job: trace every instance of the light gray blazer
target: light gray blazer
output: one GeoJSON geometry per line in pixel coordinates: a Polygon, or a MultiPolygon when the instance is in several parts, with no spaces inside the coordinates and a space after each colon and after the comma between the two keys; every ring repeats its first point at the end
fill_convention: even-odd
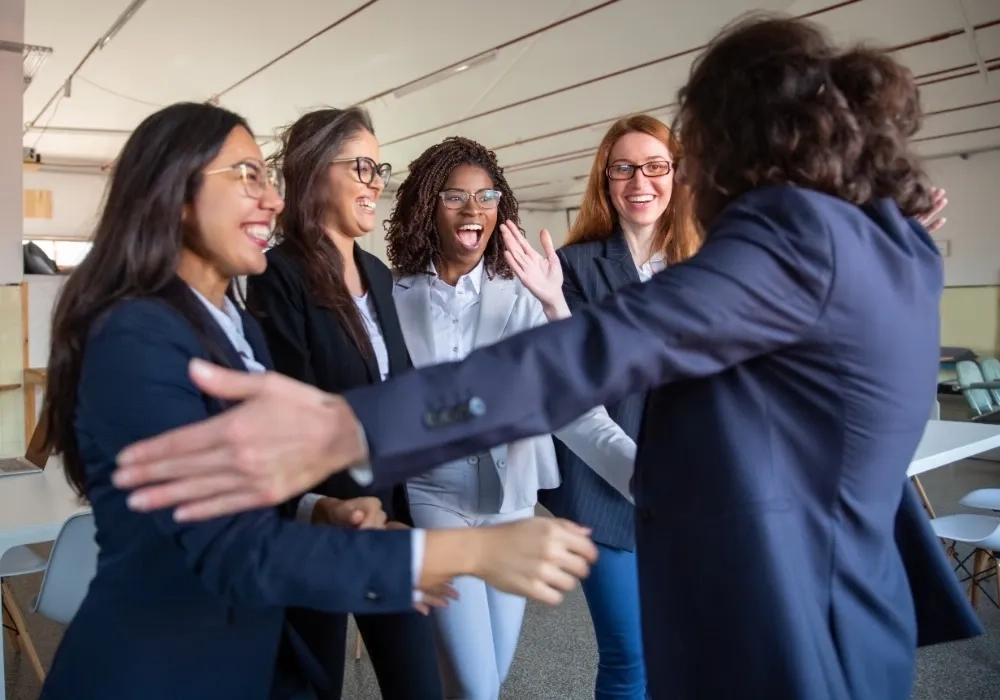
{"type": "MultiPolygon", "coordinates": [[[[602,406],[587,412],[554,434],[595,471],[631,500],[629,483],[633,470],[636,451],[635,443],[608,415],[602,406]]],[[[494,447],[490,451],[503,488],[502,513],[528,508],[537,504],[537,490],[557,488],[561,481],[551,436],[544,435],[494,447]]],[[[483,347],[547,322],[541,303],[516,279],[489,278],[485,272],[482,279],[478,326],[475,337],[475,348],[483,347]]],[[[402,330],[412,362],[417,368],[436,363],[433,352],[430,275],[423,274],[397,278],[393,294],[402,330]]]]}

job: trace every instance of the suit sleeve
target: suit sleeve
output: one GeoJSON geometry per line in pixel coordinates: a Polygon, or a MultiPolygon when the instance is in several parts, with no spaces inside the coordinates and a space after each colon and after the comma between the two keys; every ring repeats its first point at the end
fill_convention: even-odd
{"type": "Polygon", "coordinates": [[[574,312],[587,303],[587,300],[582,287],[578,279],[577,274],[567,259],[565,252],[561,250],[556,253],[560,261],[563,273],[563,282],[562,289],[564,297],[571,311],[574,312]]]}
{"type": "Polygon", "coordinates": [[[832,240],[826,223],[805,196],[790,188],[773,188],[751,194],[730,206],[714,226],[702,251],[685,263],[668,268],[643,285],[631,285],[598,304],[576,309],[572,317],[518,334],[505,341],[473,352],[464,361],[422,368],[379,387],[361,389],[344,395],[365,429],[375,480],[385,483],[404,480],[459,456],[528,436],[554,432],[591,408],[667,383],[710,376],[802,340],[823,313],[833,274],[832,240]],[[385,406],[393,406],[392,421],[381,418],[385,406]]]}
{"type": "Polygon", "coordinates": [[[187,567],[197,575],[207,590],[239,605],[300,606],[331,612],[386,613],[412,610],[411,537],[409,532],[351,530],[308,525],[279,517],[275,509],[261,509],[199,523],[177,523],[169,509],[147,514],[131,513],[125,504],[126,494],[109,483],[116,453],[129,444],[208,417],[205,399],[187,377],[190,358],[200,353],[192,331],[178,318],[166,310],[155,313],[114,312],[88,342],[79,387],[79,411],[86,416],[87,442],[107,458],[87,460],[88,495],[95,511],[151,519],[161,536],[173,542],[182,553],[187,567]]]}

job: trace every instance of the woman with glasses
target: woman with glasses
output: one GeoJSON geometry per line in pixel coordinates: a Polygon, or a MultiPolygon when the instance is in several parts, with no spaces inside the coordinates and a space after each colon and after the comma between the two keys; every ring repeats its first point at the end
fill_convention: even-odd
{"type": "MultiPolygon", "coordinates": [[[[450,138],[428,149],[410,165],[409,175],[397,191],[397,203],[387,226],[388,255],[398,275],[394,296],[410,356],[417,367],[461,359],[476,349],[546,322],[541,304],[511,275],[497,221],[518,221],[518,205],[491,150],[466,138],[450,138]]],[[[552,438],[543,436],[496,447],[440,466],[408,483],[411,513],[417,526],[429,528],[463,528],[521,520],[533,515],[539,489],[553,489],[560,484],[552,438]]],[[[448,696],[470,700],[496,700],[512,662],[526,601],[472,579],[456,579],[459,598],[445,615],[432,613],[439,640],[448,696]]],[[[618,473],[632,470],[636,446],[601,408],[588,413],[556,434],[588,462],[618,473]]]]}
{"type": "MultiPolygon", "coordinates": [[[[699,248],[700,238],[692,216],[688,190],[674,179],[681,148],[665,124],[648,115],[637,115],[617,120],[600,141],[578,215],[558,256],[563,268],[562,289],[540,274],[516,270],[521,282],[539,297],[550,321],[567,315],[584,305],[597,302],[628,283],[648,281],[656,272],[691,257],[699,248]]],[[[541,493],[541,503],[556,515],[590,526],[601,556],[583,587],[594,625],[599,654],[594,700],[641,700],[646,697],[635,547],[635,510],[627,489],[627,480],[618,479],[616,489],[557,440],[556,447],[563,482],[559,488],[541,493]]],[[[647,395],[640,392],[606,407],[611,418],[633,439],[637,440],[647,395]]],[[[542,246],[551,246],[551,239],[543,232],[542,246]]]]}
{"type": "MultiPolygon", "coordinates": [[[[259,325],[232,302],[233,279],[264,271],[271,223],[284,204],[246,122],[234,113],[205,104],[176,104],[149,116],[130,136],[113,171],[91,252],[68,278],[54,310],[47,392],[41,420],[48,426],[46,448],[60,455],[70,485],[92,506],[99,552],[96,573],[59,646],[40,695],[44,700],[171,699],[307,700],[327,691],[332,682],[297,632],[286,623],[286,607],[301,606],[328,613],[387,614],[412,611],[417,590],[424,606],[446,603],[449,578],[467,574],[486,576],[494,586],[530,592],[547,578],[523,581],[525,556],[537,567],[556,564],[561,575],[582,576],[594,554],[588,539],[572,525],[540,519],[484,531],[427,532],[418,545],[411,532],[333,528],[351,502],[322,499],[314,503],[312,523],[296,522],[292,508],[260,508],[199,523],[164,510],[144,514],[133,510],[144,500],[113,474],[120,451],[130,443],[222,414],[233,402],[208,397],[195,386],[197,358],[249,373],[262,373],[272,365],[259,325]],[[537,555],[539,538],[566,554],[575,550],[577,562],[562,565],[537,555]]],[[[175,463],[186,469],[196,464],[182,459],[175,463]]]]}
{"type": "MultiPolygon", "coordinates": [[[[392,276],[383,262],[360,248],[356,241],[376,228],[375,205],[391,176],[391,165],[379,161],[379,148],[369,116],[362,108],[317,110],[304,115],[285,131],[276,161],[280,163],[286,188],[285,208],[278,218],[277,244],[267,252],[268,265],[263,274],[247,279],[247,304],[263,328],[277,371],[336,394],[401,372],[411,366],[392,299],[392,276]]],[[[354,615],[385,700],[440,700],[442,695],[430,622],[425,616],[412,612],[390,615],[354,615]]],[[[404,485],[371,494],[346,474],[327,480],[301,499],[298,510],[306,519],[318,494],[357,504],[358,499],[374,507],[376,522],[371,522],[369,511],[343,509],[342,527],[407,529],[412,524],[404,485]]],[[[347,616],[292,609],[288,617],[335,680],[326,698],[340,698],[344,664],[347,616]]]]}

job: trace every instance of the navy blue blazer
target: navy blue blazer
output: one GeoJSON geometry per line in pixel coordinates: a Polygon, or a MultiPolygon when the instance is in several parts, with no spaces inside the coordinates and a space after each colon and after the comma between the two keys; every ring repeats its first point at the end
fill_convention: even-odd
{"type": "MultiPolygon", "coordinates": [[[[559,488],[539,492],[539,501],[553,514],[591,527],[593,541],[609,546],[632,551],[635,545],[635,507],[560,441],[554,438],[561,477],[559,488]]],[[[557,251],[564,274],[563,292],[571,311],[575,312],[585,305],[598,302],[625,285],[641,282],[623,234],[618,231],[606,240],[590,241],[567,246],[557,251]]],[[[639,392],[605,406],[610,417],[634,440],[638,439],[647,396],[645,392],[639,392]]]]}
{"type": "Polygon", "coordinates": [[[345,394],[367,432],[376,480],[395,481],[485,446],[552,431],[593,406],[651,389],[639,441],[635,480],[638,563],[649,693],[656,698],[798,698],[903,700],[910,697],[917,643],[972,636],[983,631],[915,500],[906,475],[935,395],[939,348],[938,306],[943,280],[941,259],[928,233],[886,200],[861,208],[823,194],[789,186],[753,190],[729,206],[714,222],[699,254],[566,319],[473,352],[463,362],[426,368],[384,384],[345,394]],[[931,582],[918,592],[903,560],[918,556],[931,582]],[[378,419],[379,405],[394,405],[392,426],[378,419]],[[918,620],[929,628],[918,641],[918,620]],[[908,529],[899,545],[897,528],[908,529]]]}
{"type": "MultiPolygon", "coordinates": [[[[333,612],[395,612],[412,610],[409,532],[352,531],[308,525],[279,517],[277,509],[263,509],[195,524],[178,524],[168,510],[143,515],[127,508],[126,495],[110,483],[117,453],[128,444],[219,413],[223,405],[201,394],[188,378],[188,362],[195,356],[243,368],[235,349],[198,300],[185,289],[200,330],[162,299],[139,299],[118,303],[91,329],[78,386],[76,435],[87,478],[86,493],[94,512],[100,553],[96,575],[81,606],[64,635],[44,685],[42,697],[53,700],[100,700],[139,697],[149,700],[263,699],[284,697],[274,686],[294,684],[276,676],[279,654],[294,661],[282,665],[284,674],[299,674],[316,688],[326,689],[326,673],[285,622],[285,607],[295,605],[333,612]]],[[[245,334],[259,362],[271,365],[259,326],[244,313],[245,334]]]]}

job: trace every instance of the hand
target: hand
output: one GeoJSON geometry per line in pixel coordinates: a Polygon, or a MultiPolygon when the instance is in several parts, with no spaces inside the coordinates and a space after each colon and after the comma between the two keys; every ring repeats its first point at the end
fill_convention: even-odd
{"type": "Polygon", "coordinates": [[[511,523],[479,529],[483,541],[473,575],[500,590],[552,605],[562,602],[564,593],[572,590],[580,579],[589,575],[589,568],[597,559],[597,550],[590,538],[588,529],[566,520],[546,517],[535,517],[511,523]]]}
{"type": "Polygon", "coordinates": [[[250,509],[275,505],[307,490],[331,475],[368,458],[353,411],[343,399],[275,373],[253,374],[224,369],[200,360],[191,361],[190,377],[201,390],[214,397],[243,402],[230,410],[206,420],[134,444],[121,452],[113,481],[118,488],[137,489],[128,497],[131,509],[146,511],[178,506],[174,517],[181,521],[201,520],[250,509]]]}
{"type": "Polygon", "coordinates": [[[540,234],[540,241],[543,248],[544,257],[534,250],[512,220],[500,225],[505,245],[505,258],[515,274],[525,287],[542,303],[548,320],[570,317],[570,312],[562,291],[563,277],[562,267],[554,248],[549,232],[543,229],[540,234]]]}
{"type": "Polygon", "coordinates": [[[388,521],[385,525],[385,529],[390,530],[406,530],[413,529],[409,526],[399,521],[388,521]]]}
{"type": "Polygon", "coordinates": [[[326,497],[316,502],[313,511],[313,524],[320,524],[360,529],[376,529],[387,527],[387,516],[382,507],[381,501],[374,497],[362,497],[344,500],[326,497]]]}
{"type": "Polygon", "coordinates": [[[447,607],[451,600],[459,600],[459,593],[453,587],[450,582],[448,582],[421,591],[422,595],[421,602],[414,604],[416,610],[425,615],[429,614],[431,608],[436,608],[447,607]]]}
{"type": "Polygon", "coordinates": [[[933,209],[928,213],[916,218],[930,234],[940,229],[946,223],[947,219],[943,217],[939,218],[935,218],[941,213],[948,203],[945,190],[941,188],[935,188],[932,190],[933,202],[933,209]]]}

